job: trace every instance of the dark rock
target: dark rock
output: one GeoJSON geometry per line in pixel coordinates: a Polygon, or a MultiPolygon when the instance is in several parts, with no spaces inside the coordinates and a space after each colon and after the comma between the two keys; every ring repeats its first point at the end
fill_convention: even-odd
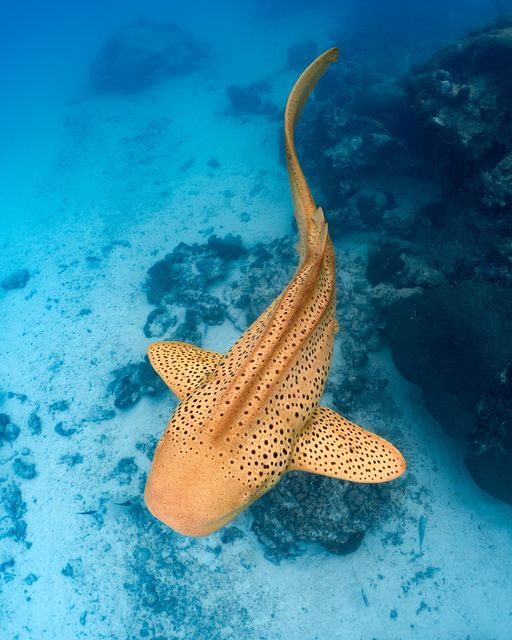
{"type": "Polygon", "coordinates": [[[154,24],[141,21],[137,24],[126,27],[110,38],[100,51],[91,66],[91,81],[96,93],[106,93],[110,92],[125,93],[135,92],[170,77],[189,73],[196,70],[205,57],[205,48],[197,44],[192,35],[185,30],[172,23],[164,24],[154,24]]]}
{"type": "Polygon", "coordinates": [[[224,544],[230,544],[236,540],[244,537],[244,533],[236,526],[229,526],[221,530],[220,535],[221,542],[224,544]]]}
{"type": "Polygon", "coordinates": [[[318,48],[315,42],[311,41],[303,41],[295,44],[288,48],[287,57],[288,55],[288,68],[292,70],[301,72],[318,56],[318,48]]]}
{"type": "Polygon", "coordinates": [[[30,431],[32,435],[40,435],[42,428],[42,423],[41,419],[37,413],[32,412],[28,419],[28,426],[30,431]]]}
{"type": "Polygon", "coordinates": [[[171,253],[167,255],[165,259],[159,261],[152,266],[148,271],[148,276],[146,282],[146,290],[148,301],[152,304],[160,304],[163,296],[172,293],[174,289],[179,289],[182,277],[188,277],[189,282],[191,278],[186,269],[188,258],[188,250],[185,256],[184,254],[188,247],[182,243],[171,253]]]}
{"type": "Polygon", "coordinates": [[[119,461],[116,466],[112,472],[112,477],[116,478],[120,485],[126,485],[130,484],[132,480],[132,476],[138,472],[138,467],[133,456],[128,458],[124,458],[119,461]]]}
{"type": "Polygon", "coordinates": [[[401,249],[396,245],[392,243],[387,243],[380,246],[377,251],[373,252],[369,258],[367,268],[367,278],[371,285],[374,286],[380,283],[392,283],[396,275],[404,268],[405,264],[401,256],[401,249]]]}
{"type": "Polygon", "coordinates": [[[4,443],[12,444],[18,437],[20,432],[20,428],[18,426],[11,422],[10,417],[6,414],[0,414],[0,447],[2,447],[4,443]]]}
{"type": "Polygon", "coordinates": [[[391,508],[397,489],[386,485],[357,485],[322,476],[296,472],[286,474],[276,487],[251,506],[254,522],[252,528],[264,548],[265,554],[273,563],[302,553],[301,543],[319,543],[332,553],[345,554],[356,550],[361,543],[365,532],[379,522],[391,508]]]}
{"type": "Polygon", "coordinates": [[[468,449],[465,461],[468,469],[474,479],[483,490],[502,501],[512,504],[512,368],[509,367],[503,376],[503,381],[493,390],[485,394],[480,404],[478,422],[468,449]]]}
{"type": "Polygon", "coordinates": [[[237,116],[246,115],[261,115],[274,116],[278,111],[277,107],[267,98],[261,96],[268,93],[270,89],[268,83],[264,81],[250,83],[248,86],[236,85],[229,85],[226,89],[226,93],[229,100],[232,114],[237,116]]]}
{"type": "Polygon", "coordinates": [[[224,307],[217,297],[204,293],[200,297],[196,299],[195,311],[202,319],[206,324],[213,325],[219,325],[223,323],[225,316],[224,307]]]}
{"type": "Polygon", "coordinates": [[[172,336],[172,339],[178,341],[185,342],[199,346],[201,345],[203,336],[198,328],[199,316],[194,310],[188,309],[185,315],[185,321],[179,324],[172,336]]]}
{"type": "Polygon", "coordinates": [[[3,289],[9,290],[20,289],[25,287],[30,277],[29,271],[25,269],[21,269],[11,274],[0,282],[3,289]]]}
{"type": "Polygon", "coordinates": [[[242,243],[242,238],[238,235],[235,236],[230,233],[221,238],[213,235],[208,238],[208,247],[212,249],[219,257],[226,261],[237,259],[246,253],[246,250],[242,243]]]}
{"type": "Polygon", "coordinates": [[[425,405],[432,416],[440,423],[447,434],[453,437],[463,439],[468,439],[474,430],[478,414],[476,405],[467,406],[466,403],[457,396],[451,393],[446,393],[439,389],[431,390],[428,388],[424,388],[424,393],[425,405]]]}
{"type": "Polygon", "coordinates": [[[69,437],[75,434],[76,432],[76,428],[72,428],[66,429],[63,422],[59,421],[55,426],[54,429],[57,434],[63,437],[69,437]]]}
{"type": "Polygon", "coordinates": [[[29,480],[35,478],[37,475],[36,464],[32,463],[26,461],[21,458],[17,458],[14,460],[13,467],[14,473],[19,477],[23,479],[29,480]]]}
{"type": "Polygon", "coordinates": [[[145,324],[143,330],[146,337],[162,337],[170,327],[176,324],[177,320],[177,316],[171,316],[164,307],[158,307],[149,313],[145,324]]]}
{"type": "Polygon", "coordinates": [[[69,408],[69,402],[66,400],[59,400],[61,401],[56,401],[52,403],[49,407],[50,411],[55,412],[63,412],[68,410],[69,408]]]}
{"type": "Polygon", "coordinates": [[[8,481],[5,477],[0,477],[0,540],[6,538],[11,538],[16,542],[22,542],[26,539],[27,525],[23,518],[27,511],[26,503],[24,502],[21,490],[18,484],[12,481],[8,481]]]}
{"type": "Polygon", "coordinates": [[[276,294],[282,291],[290,279],[296,266],[297,256],[294,245],[294,239],[290,236],[265,244],[258,244],[251,250],[247,261],[241,265],[242,278],[229,284],[225,293],[229,306],[228,312],[231,319],[243,330],[260,315],[272,300],[276,294]]]}
{"type": "MultiPolygon", "coordinates": [[[[223,247],[221,239],[215,239],[212,246],[180,243],[174,250],[163,259],[154,264],[148,271],[148,275],[145,286],[149,303],[160,304],[165,295],[167,302],[180,304],[187,300],[193,301],[198,295],[205,292],[209,282],[224,276],[227,268],[226,260],[220,258],[218,252],[223,247]]],[[[227,241],[226,246],[230,246],[231,242],[227,241]]]]}
{"type": "Polygon", "coordinates": [[[494,389],[507,365],[512,359],[512,326],[510,319],[512,312],[512,290],[489,283],[471,282],[444,285],[397,301],[388,308],[386,319],[386,331],[390,340],[394,363],[401,374],[409,380],[423,388],[430,407],[438,407],[434,411],[437,418],[443,420],[442,425],[449,434],[467,434],[471,426],[467,421],[470,416],[476,416],[476,409],[483,393],[494,389]],[[455,396],[464,409],[457,424],[453,424],[454,412],[446,408],[449,401],[447,394],[455,396]]]}
{"type": "Polygon", "coordinates": [[[512,162],[512,140],[510,118],[512,107],[512,94],[508,69],[512,60],[512,18],[505,18],[492,25],[471,34],[436,54],[426,63],[415,68],[405,82],[411,105],[421,126],[438,174],[450,190],[454,189],[471,201],[492,211],[505,210],[512,202],[512,181],[510,177],[512,162]]]}
{"type": "Polygon", "coordinates": [[[113,380],[109,386],[109,392],[114,395],[114,403],[117,408],[126,408],[135,404],[144,396],[155,396],[167,389],[165,384],[153,369],[146,356],[144,360],[138,363],[131,363],[112,372],[113,380]]]}
{"type": "Polygon", "coordinates": [[[197,332],[197,323],[201,321],[211,325],[223,324],[225,317],[225,305],[215,296],[208,292],[210,285],[226,276],[230,263],[247,253],[239,236],[228,234],[222,238],[212,234],[205,245],[181,243],[169,254],[149,269],[145,286],[149,303],[161,305],[151,313],[144,329],[148,337],[156,336],[160,337],[169,326],[168,319],[171,315],[169,309],[173,305],[184,307],[195,316],[189,315],[185,323],[176,329],[175,334],[192,333],[196,338],[193,342],[198,345],[202,337],[197,332]]]}
{"type": "Polygon", "coordinates": [[[359,220],[362,227],[370,225],[379,220],[385,211],[394,206],[394,196],[389,192],[373,202],[364,195],[360,199],[359,192],[368,186],[371,177],[375,175],[383,176],[392,171],[403,155],[404,148],[402,142],[394,137],[385,125],[376,119],[351,113],[347,108],[333,108],[331,103],[328,109],[323,101],[311,106],[304,115],[302,127],[307,127],[308,135],[298,135],[300,153],[303,160],[305,174],[317,179],[325,210],[329,212],[330,231],[334,234],[348,229],[345,219],[333,229],[333,212],[345,208],[350,198],[355,198],[355,207],[360,206],[360,213],[366,221],[359,220]]]}

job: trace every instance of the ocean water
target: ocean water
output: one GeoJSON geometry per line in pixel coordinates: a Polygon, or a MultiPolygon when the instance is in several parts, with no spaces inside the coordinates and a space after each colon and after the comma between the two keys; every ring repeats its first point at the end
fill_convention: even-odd
{"type": "Polygon", "coordinates": [[[485,0],[401,3],[397,0],[182,2],[147,0],[84,2],[1,0],[0,9],[0,639],[136,639],[253,640],[429,639],[508,640],[512,635],[512,337],[512,243],[512,104],[509,74],[512,46],[511,2],[485,0]],[[341,60],[328,71],[306,107],[297,134],[299,154],[316,200],[323,206],[336,251],[339,326],[324,403],[393,442],[403,452],[409,467],[404,477],[382,486],[364,486],[302,473],[292,474],[224,529],[202,539],[181,536],[154,519],[141,499],[155,446],[178,402],[143,360],[148,344],[159,339],[182,340],[225,353],[251,321],[281,292],[296,268],[296,231],[283,156],[282,119],[285,100],[299,73],[319,52],[339,45],[341,60]]]}

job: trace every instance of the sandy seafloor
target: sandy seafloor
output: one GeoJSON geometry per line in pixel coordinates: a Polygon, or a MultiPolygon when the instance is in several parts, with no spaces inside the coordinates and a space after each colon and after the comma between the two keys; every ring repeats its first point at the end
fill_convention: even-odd
{"type": "MultiPolygon", "coordinates": [[[[285,171],[277,158],[281,123],[254,116],[244,119],[224,115],[226,84],[261,79],[265,67],[272,80],[275,101],[282,104],[295,76],[285,69],[287,45],[308,36],[327,44],[327,26],[314,14],[306,21],[301,13],[296,21],[264,23],[251,26],[251,41],[265,40],[265,51],[239,56],[249,33],[236,32],[203,71],[170,81],[131,97],[109,96],[67,100],[83,90],[68,79],[79,70],[86,74],[86,60],[61,61],[61,85],[48,88],[40,77],[22,99],[5,108],[12,118],[3,120],[0,276],[25,267],[33,274],[25,290],[0,292],[0,409],[22,428],[17,441],[0,449],[0,473],[20,486],[25,507],[26,539],[0,539],[0,637],[4,639],[139,638],[344,639],[459,638],[508,640],[512,635],[512,510],[481,491],[465,471],[462,446],[445,435],[425,410],[418,390],[398,376],[385,349],[372,356],[390,380],[384,414],[376,416],[362,406],[359,417],[362,424],[388,424],[391,432],[399,433],[412,477],[401,520],[388,520],[367,535],[360,550],[348,556],[335,556],[312,544],[297,558],[270,563],[250,528],[252,515],[246,513],[235,522],[245,536],[223,545],[218,534],[195,541],[165,531],[143,510],[121,505],[140,496],[142,475],[149,467],[149,459],[137,444],[160,435],[175,404],[171,393],[141,402],[111,419],[98,421],[99,408],[113,408],[106,391],[111,370],[141,358],[149,341],[141,330],[150,309],[142,287],[147,269],[180,242],[201,242],[211,233],[240,233],[246,246],[290,233],[292,213],[285,171]],[[14,476],[11,461],[20,456],[36,465],[37,476],[27,481],[14,476]],[[42,418],[42,434],[33,436],[25,424],[34,409],[42,418]],[[134,457],[134,473],[114,473],[118,460],[134,457]],[[48,405],[59,400],[70,401],[67,413],[51,412],[48,405]],[[427,522],[422,554],[419,547],[418,521],[423,516],[427,522]],[[65,438],[53,430],[59,420],[75,432],[65,438]],[[212,155],[222,163],[214,172],[206,164],[212,155]],[[168,594],[157,603],[155,592],[168,594]],[[40,107],[34,117],[34,94],[40,107]]],[[[231,345],[238,332],[228,323],[209,329],[202,345],[222,352],[231,345]]],[[[341,265],[366,252],[367,236],[353,234],[341,240],[336,248],[341,265]]]]}

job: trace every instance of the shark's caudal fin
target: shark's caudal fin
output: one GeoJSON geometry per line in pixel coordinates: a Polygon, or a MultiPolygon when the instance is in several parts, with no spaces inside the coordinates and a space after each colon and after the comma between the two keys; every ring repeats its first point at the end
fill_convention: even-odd
{"type": "Polygon", "coordinates": [[[361,483],[377,483],[392,480],[403,474],[406,468],[405,460],[398,450],[382,438],[350,422],[335,412],[325,407],[318,407],[315,411],[298,438],[289,463],[288,470],[300,470],[361,483]]]}
{"type": "Polygon", "coordinates": [[[181,400],[205,381],[211,373],[213,373],[224,356],[218,353],[210,351],[183,342],[161,341],[150,344],[148,348],[148,357],[154,369],[173,392],[181,400]]]}
{"type": "Polygon", "coordinates": [[[309,251],[315,249],[316,238],[321,236],[322,230],[325,221],[322,210],[316,206],[298,160],[294,142],[295,127],[303,107],[314,87],[331,62],[337,61],[339,52],[337,48],[331,48],[322,54],[304,71],[295,84],[290,94],[286,105],[284,133],[285,137],[285,148],[289,178],[299,232],[299,252],[303,260],[309,251]]]}

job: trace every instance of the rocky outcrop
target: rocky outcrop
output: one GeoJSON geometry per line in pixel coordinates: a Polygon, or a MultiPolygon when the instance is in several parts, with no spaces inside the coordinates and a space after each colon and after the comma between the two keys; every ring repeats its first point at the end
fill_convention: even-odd
{"type": "Polygon", "coordinates": [[[428,142],[437,172],[450,190],[454,190],[471,202],[497,213],[502,211],[512,203],[512,184],[510,171],[512,160],[512,125],[510,119],[512,108],[512,95],[508,70],[512,62],[512,18],[503,18],[490,27],[475,32],[436,54],[427,63],[416,68],[408,77],[405,83],[414,110],[428,142]]]}
{"type": "Polygon", "coordinates": [[[3,289],[8,290],[21,289],[25,287],[27,283],[30,278],[30,272],[26,269],[22,269],[12,273],[8,276],[2,280],[0,284],[3,289]]]}
{"type": "Polygon", "coordinates": [[[166,78],[189,73],[197,69],[205,57],[206,52],[205,47],[198,44],[189,32],[172,23],[154,24],[141,20],[136,24],[123,28],[109,39],[98,53],[91,66],[91,83],[96,93],[132,93],[152,85],[166,78]]]}
{"type": "Polygon", "coordinates": [[[278,114],[277,106],[272,102],[268,96],[270,92],[270,85],[265,81],[259,81],[244,85],[230,85],[226,87],[226,93],[230,106],[228,113],[236,116],[259,115],[274,117],[278,114]]]}
{"type": "Polygon", "coordinates": [[[286,475],[273,490],[264,496],[250,508],[254,519],[252,529],[264,548],[266,557],[276,563],[283,559],[300,555],[304,543],[317,543],[333,553],[344,555],[357,550],[363,540],[365,533],[379,522],[385,514],[392,512],[398,505],[400,490],[394,485],[359,485],[317,475],[293,472],[286,475]]]}
{"type": "Polygon", "coordinates": [[[510,367],[501,375],[501,383],[494,389],[484,394],[480,404],[478,422],[467,451],[465,462],[469,471],[479,486],[485,491],[499,499],[512,505],[512,368],[510,367]]]}
{"type": "Polygon", "coordinates": [[[386,329],[391,345],[394,362],[400,373],[423,389],[427,406],[449,434],[469,438],[476,426],[478,415],[478,405],[483,394],[497,386],[512,357],[512,326],[509,320],[512,313],[512,290],[503,289],[492,283],[470,281],[454,285],[448,284],[397,301],[390,306],[386,315],[386,329]]]}
{"type": "Polygon", "coordinates": [[[112,372],[113,379],[109,386],[109,392],[114,396],[114,404],[117,408],[122,409],[129,407],[135,404],[144,396],[155,396],[167,389],[165,384],[152,368],[146,356],[143,361],[126,365],[112,372]]]}

